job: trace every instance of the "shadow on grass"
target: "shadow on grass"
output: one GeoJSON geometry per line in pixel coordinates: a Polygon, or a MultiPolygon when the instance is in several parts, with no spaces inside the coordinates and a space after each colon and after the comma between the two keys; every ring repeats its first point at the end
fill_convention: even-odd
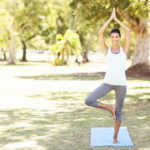
{"type": "MultiPolygon", "coordinates": [[[[54,74],[40,75],[34,76],[36,75],[32,76],[15,76],[18,78],[27,79],[42,80],[95,80],[104,79],[105,72],[95,72],[93,73],[80,73],[64,74],[54,74]]],[[[150,81],[150,78],[137,78],[127,77],[127,80],[132,81],[136,81],[134,80],[141,81],[150,81]]]]}
{"type": "MultiPolygon", "coordinates": [[[[104,110],[102,110],[90,107],[84,105],[82,101],[81,102],[73,105],[67,104],[62,103],[57,105],[55,110],[49,109],[50,110],[32,109],[13,109],[0,111],[0,118],[1,116],[0,124],[3,129],[4,130],[0,130],[0,145],[2,149],[4,145],[22,142],[27,140],[31,141],[35,141],[37,145],[48,150],[52,150],[56,149],[67,150],[65,149],[72,150],[91,150],[90,144],[90,131],[91,127],[108,127],[113,126],[113,122],[111,114],[110,114],[104,110]]],[[[149,147],[150,135],[149,136],[150,130],[150,117],[149,113],[150,105],[147,101],[144,101],[140,103],[129,104],[131,103],[125,104],[123,111],[123,122],[122,126],[127,126],[130,134],[135,145],[132,149],[137,149],[149,147]],[[142,108],[146,108],[143,111],[142,108]]],[[[103,147],[100,149],[108,150],[108,147],[103,147]]],[[[118,149],[115,147],[111,147],[111,150],[118,149]]],[[[91,148],[95,150],[98,148],[91,148]]],[[[125,149],[131,149],[130,147],[125,149]]],[[[34,147],[29,147],[34,149],[34,147]]],[[[24,148],[28,148],[27,146],[24,148]]]]}
{"type": "Polygon", "coordinates": [[[144,89],[149,90],[150,93],[150,86],[138,86],[136,87],[131,88],[134,89],[144,89]]]}
{"type": "MultiPolygon", "coordinates": [[[[31,95],[26,95],[26,97],[35,98],[42,98],[46,100],[61,101],[69,100],[70,101],[74,100],[77,101],[84,101],[84,99],[92,92],[85,92],[71,91],[72,92],[67,91],[63,91],[61,92],[50,92],[41,94],[31,95]]],[[[104,99],[111,100],[114,98],[114,94],[112,93],[115,91],[112,91],[106,95],[105,96],[100,99],[102,100],[106,100],[104,99]]]]}
{"type": "Polygon", "coordinates": [[[144,93],[133,94],[135,95],[128,94],[127,93],[126,98],[128,98],[132,100],[132,102],[135,101],[139,102],[137,101],[144,101],[142,100],[146,101],[150,101],[150,93],[142,92],[144,93]]]}
{"type": "Polygon", "coordinates": [[[75,74],[51,74],[45,75],[29,76],[17,76],[18,78],[27,79],[42,80],[96,80],[103,79],[103,76],[95,73],[75,73],[77,74],[73,73],[75,74]]]}
{"type": "MultiPolygon", "coordinates": [[[[53,128],[51,132],[53,136],[52,137],[49,133],[47,138],[45,139],[38,140],[39,144],[49,149],[63,149],[61,150],[69,149],[78,150],[76,149],[91,150],[90,143],[90,131],[91,127],[102,127],[113,126],[112,116],[106,111],[88,107],[84,106],[83,97],[86,97],[90,92],[53,92],[53,94],[47,99],[51,101],[52,100],[61,101],[62,103],[57,104],[58,109],[64,108],[58,112],[52,114],[50,118],[52,124],[56,124],[52,127],[56,127],[57,132],[53,134],[54,130],[53,128]],[[72,102],[77,100],[79,103],[68,103],[68,101],[72,102]],[[80,97],[76,100],[74,95],[78,95],[80,97]],[[73,93],[75,94],[70,97],[73,93]]],[[[130,101],[125,102],[123,110],[123,122],[122,126],[127,126],[130,134],[135,145],[133,148],[125,148],[128,149],[133,149],[135,150],[147,148],[149,147],[150,134],[146,134],[150,132],[150,114],[149,116],[150,105],[149,101],[150,93],[140,93],[136,95],[127,94],[126,99],[130,101]],[[142,96],[147,96],[147,99],[138,99],[142,96]]],[[[107,100],[111,103],[114,98],[114,93],[111,92],[100,99],[103,101],[107,100]]],[[[102,147],[103,150],[108,150],[108,147],[102,147]]],[[[118,148],[112,148],[111,146],[111,150],[120,149],[118,148]]],[[[42,96],[46,99],[44,95],[39,95],[42,96]]],[[[91,148],[95,150],[98,148],[91,148]]]]}
{"type": "MultiPolygon", "coordinates": [[[[89,92],[85,92],[81,91],[83,92],[75,91],[61,91],[57,92],[53,91],[54,92],[49,91],[51,92],[40,93],[42,94],[28,95],[26,95],[26,97],[35,98],[42,98],[46,100],[60,101],[67,100],[71,100],[69,101],[73,100],[80,101],[78,100],[83,100],[93,91],[89,92]]],[[[150,87],[148,87],[142,86],[142,88],[140,87],[132,87],[132,89],[145,89],[145,91],[143,92],[139,92],[141,91],[132,94],[128,94],[128,91],[130,91],[130,89],[128,89],[126,97],[128,100],[128,98],[131,99],[132,102],[139,101],[139,100],[150,101],[150,92],[147,91],[150,89],[150,87]],[[148,92],[145,92],[146,91],[148,92]]],[[[110,100],[115,98],[115,91],[113,90],[107,94],[103,97],[100,99],[104,100],[102,99],[106,100],[104,99],[110,100]]]]}
{"type": "MultiPolygon", "coordinates": [[[[1,121],[0,120],[0,125],[4,127],[0,134],[0,145],[2,149],[4,145],[16,143],[20,143],[27,140],[36,141],[37,144],[49,150],[59,149],[60,148],[65,150],[68,149],[68,146],[72,147],[73,146],[75,150],[76,148],[74,147],[79,147],[79,149],[81,148],[79,143],[75,142],[80,142],[81,134],[77,134],[82,131],[82,128],[87,128],[92,122],[96,121],[96,118],[88,116],[89,113],[94,115],[93,111],[86,109],[81,108],[83,109],[77,109],[74,111],[68,112],[64,112],[62,111],[53,113],[49,110],[26,109],[16,109],[6,110],[0,111],[1,121]],[[74,145],[71,144],[74,143],[74,145]],[[80,119],[78,118],[81,117],[80,119]],[[91,123],[89,122],[92,121],[91,123]]],[[[107,123],[107,118],[106,121],[103,117],[103,124],[107,123]]],[[[65,107],[60,105],[59,105],[59,107],[65,107]]],[[[84,138],[86,138],[85,134],[84,133],[84,138]]]]}

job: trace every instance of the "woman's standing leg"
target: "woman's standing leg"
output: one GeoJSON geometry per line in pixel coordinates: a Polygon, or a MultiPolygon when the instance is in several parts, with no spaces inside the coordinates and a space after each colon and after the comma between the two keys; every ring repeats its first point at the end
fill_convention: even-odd
{"type": "Polygon", "coordinates": [[[124,101],[126,94],[127,90],[127,86],[115,86],[115,90],[116,102],[116,120],[114,124],[114,130],[113,143],[115,144],[119,143],[118,142],[117,138],[119,129],[121,124],[122,116],[122,110],[124,102],[124,101]]]}
{"type": "Polygon", "coordinates": [[[109,84],[103,83],[99,86],[91,93],[86,97],[85,102],[86,105],[91,106],[97,108],[99,108],[107,110],[113,115],[114,119],[116,119],[115,113],[115,109],[114,108],[102,103],[98,101],[97,100],[105,95],[112,90],[113,90],[113,86],[109,84]]]}

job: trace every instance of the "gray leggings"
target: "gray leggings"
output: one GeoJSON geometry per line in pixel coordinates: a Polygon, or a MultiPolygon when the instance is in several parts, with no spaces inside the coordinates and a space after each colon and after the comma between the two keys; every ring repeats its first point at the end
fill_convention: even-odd
{"type": "Polygon", "coordinates": [[[123,105],[127,90],[127,86],[125,85],[113,85],[105,83],[103,83],[99,86],[91,93],[86,97],[85,102],[86,105],[94,107],[99,108],[98,105],[99,102],[97,100],[105,95],[112,90],[115,90],[115,97],[116,101],[115,102],[116,110],[115,114],[116,112],[116,119],[117,121],[121,121],[122,117],[122,109],[123,105]]]}

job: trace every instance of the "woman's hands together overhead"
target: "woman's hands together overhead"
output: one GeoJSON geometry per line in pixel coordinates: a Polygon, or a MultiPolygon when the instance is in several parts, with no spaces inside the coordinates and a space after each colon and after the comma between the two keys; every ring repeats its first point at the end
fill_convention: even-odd
{"type": "Polygon", "coordinates": [[[111,21],[112,19],[117,20],[115,8],[114,7],[111,15],[110,17],[111,21]]]}
{"type": "Polygon", "coordinates": [[[113,19],[116,20],[117,20],[115,8],[113,8],[113,19]]]}

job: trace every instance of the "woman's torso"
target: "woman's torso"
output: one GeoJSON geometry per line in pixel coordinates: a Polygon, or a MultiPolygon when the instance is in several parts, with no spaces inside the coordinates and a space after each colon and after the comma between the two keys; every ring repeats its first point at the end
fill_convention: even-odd
{"type": "Polygon", "coordinates": [[[104,79],[104,83],[106,83],[114,85],[126,85],[126,77],[125,70],[126,56],[125,52],[124,52],[122,47],[120,47],[120,52],[116,53],[117,52],[113,53],[111,50],[111,48],[108,48],[108,50],[105,59],[106,57],[106,65],[107,65],[106,69],[106,73],[104,79]]]}

